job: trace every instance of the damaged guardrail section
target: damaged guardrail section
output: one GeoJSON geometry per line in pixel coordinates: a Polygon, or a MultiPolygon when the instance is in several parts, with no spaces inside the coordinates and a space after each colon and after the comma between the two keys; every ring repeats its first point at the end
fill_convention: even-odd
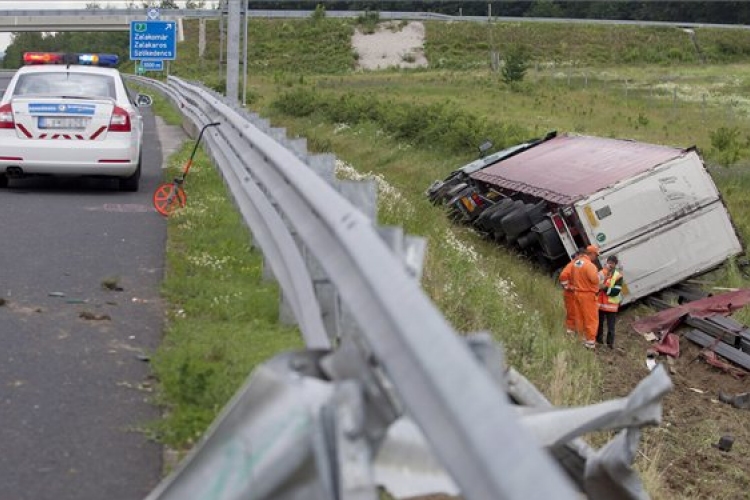
{"type": "Polygon", "coordinates": [[[170,77],[167,84],[143,78],[130,77],[165,94],[178,106],[193,131],[210,122],[222,122],[205,137],[205,144],[262,252],[268,269],[282,289],[281,319],[297,322],[308,350],[279,355],[256,369],[184,462],[149,495],[148,500],[196,498],[229,499],[377,499],[380,486],[398,498],[441,492],[473,499],[575,499],[583,494],[592,499],[648,498],[632,466],[642,426],[659,424],[662,398],[672,385],[664,369],[656,368],[628,397],[579,408],[554,408],[524,376],[504,366],[501,348],[485,333],[460,337],[426,296],[419,283],[424,252],[424,240],[407,236],[398,228],[378,228],[376,222],[375,185],[336,180],[333,155],[309,155],[304,139],[287,139],[286,133],[201,86],[170,77]],[[589,448],[579,437],[595,430],[620,430],[616,437],[600,450],[589,448]]]}

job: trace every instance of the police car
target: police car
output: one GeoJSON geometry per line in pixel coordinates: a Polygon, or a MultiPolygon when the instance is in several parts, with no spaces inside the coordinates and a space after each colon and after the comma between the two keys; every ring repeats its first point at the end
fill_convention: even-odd
{"type": "Polygon", "coordinates": [[[151,105],[151,97],[143,95],[133,96],[126,87],[119,71],[113,67],[117,64],[117,55],[103,54],[24,53],[24,66],[17,70],[0,101],[0,187],[7,187],[9,179],[35,175],[108,177],[118,179],[120,191],[137,191],[141,174],[143,123],[137,106],[151,105]]]}

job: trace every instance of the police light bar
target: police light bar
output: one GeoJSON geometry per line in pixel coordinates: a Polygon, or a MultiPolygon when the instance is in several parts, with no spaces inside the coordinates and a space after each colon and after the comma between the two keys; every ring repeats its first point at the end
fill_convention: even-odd
{"type": "Polygon", "coordinates": [[[31,52],[26,52],[23,56],[24,64],[28,65],[35,64],[62,64],[64,61],[64,54],[60,53],[31,52]]]}
{"type": "Polygon", "coordinates": [[[113,67],[117,65],[119,61],[118,55],[112,54],[101,54],[87,53],[75,54],[44,52],[25,52],[23,58],[24,64],[28,65],[37,64],[74,64],[89,65],[107,67],[113,67]]]}

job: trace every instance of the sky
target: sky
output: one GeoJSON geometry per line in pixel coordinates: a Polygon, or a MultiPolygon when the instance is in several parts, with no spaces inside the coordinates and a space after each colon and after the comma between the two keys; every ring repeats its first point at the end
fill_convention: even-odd
{"type": "MultiPolygon", "coordinates": [[[[87,3],[95,2],[103,8],[111,7],[116,8],[124,7],[131,2],[128,0],[82,0],[78,1],[68,0],[25,0],[21,1],[15,0],[0,0],[0,11],[5,10],[35,10],[58,9],[84,9],[87,3]]],[[[4,51],[7,46],[10,42],[10,33],[0,33],[0,51],[4,51]]],[[[136,0],[137,5],[142,4],[141,0],[136,0]]],[[[180,5],[184,4],[183,0],[178,2],[180,5]]]]}

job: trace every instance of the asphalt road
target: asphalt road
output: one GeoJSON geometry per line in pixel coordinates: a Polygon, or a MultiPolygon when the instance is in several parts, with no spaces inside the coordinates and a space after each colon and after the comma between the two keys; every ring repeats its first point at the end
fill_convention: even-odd
{"type": "Polygon", "coordinates": [[[158,295],[164,267],[166,222],[151,209],[150,195],[161,180],[162,153],[152,113],[143,110],[146,135],[140,192],[120,193],[115,182],[96,180],[25,179],[11,182],[8,190],[0,190],[0,295],[6,302],[0,309],[0,500],[130,500],[144,498],[156,486],[162,472],[161,447],[149,441],[140,429],[160,416],[151,402],[149,362],[142,360],[160,344],[164,311],[158,295]],[[104,283],[116,284],[122,291],[104,289],[104,283]]]}

